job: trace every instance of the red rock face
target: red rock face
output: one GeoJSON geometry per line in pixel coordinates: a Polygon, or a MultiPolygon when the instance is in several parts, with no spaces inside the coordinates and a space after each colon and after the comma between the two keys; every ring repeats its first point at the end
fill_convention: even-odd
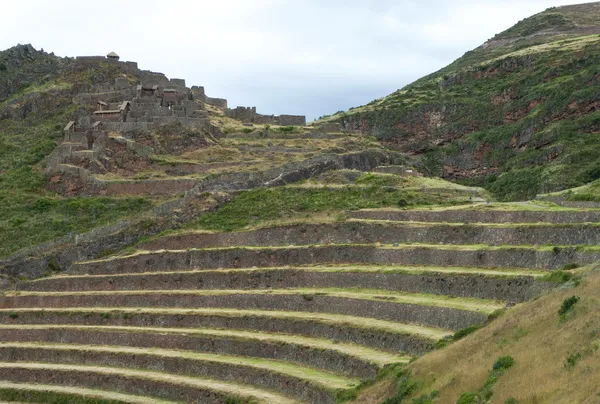
{"type": "Polygon", "coordinates": [[[82,194],[84,192],[85,186],[79,177],[77,177],[68,173],[56,173],[49,178],[47,185],[47,189],[55,192],[61,195],[66,196],[74,196],[82,194]]]}

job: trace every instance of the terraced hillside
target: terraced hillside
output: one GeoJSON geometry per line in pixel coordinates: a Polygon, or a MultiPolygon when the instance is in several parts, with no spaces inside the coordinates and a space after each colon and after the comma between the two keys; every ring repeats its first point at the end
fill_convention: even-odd
{"type": "Polygon", "coordinates": [[[183,230],[139,243],[136,248],[105,259],[74,263],[65,273],[18,283],[0,298],[0,378],[4,382],[0,397],[22,397],[31,393],[48,397],[67,395],[80,397],[92,391],[102,399],[123,402],[205,402],[331,403],[353,399],[365,383],[392,366],[402,364],[452,340],[452,335],[487,323],[502,311],[554,287],[570,277],[564,269],[600,260],[596,228],[600,225],[600,210],[568,209],[538,203],[511,205],[483,203],[441,208],[360,210],[348,212],[342,220],[316,222],[314,217],[283,225],[264,224],[229,233],[194,229],[183,230]]]}
{"type": "MultiPolygon", "coordinates": [[[[469,356],[463,337],[477,331],[487,339],[530,307],[567,291],[584,278],[577,268],[600,261],[600,211],[597,180],[597,87],[598,4],[549,10],[522,22],[447,67],[386,98],[306,127],[239,121],[231,116],[275,121],[276,117],[254,114],[252,109],[228,110],[226,100],[206,96],[203,86],[185,87],[185,81],[136,68],[138,64],[100,57],[61,58],[21,45],[0,54],[0,141],[0,402],[70,403],[373,403],[390,398],[392,404],[437,386],[455,402],[455,379],[436,379],[436,365],[466,386],[464,368],[448,371],[457,355],[469,356]],[[402,390],[406,368],[422,377],[425,384],[402,390]],[[534,199],[528,202],[498,203],[494,200],[534,199]]],[[[475,344],[481,364],[486,350],[475,344]]],[[[435,401],[433,392],[418,403],[435,401]]]]}
{"type": "Polygon", "coordinates": [[[467,184],[483,186],[501,200],[532,199],[537,194],[563,190],[580,186],[599,178],[598,154],[600,145],[598,133],[600,112],[598,59],[600,54],[600,2],[551,8],[524,20],[471,51],[444,68],[369,104],[324,118],[322,122],[340,122],[346,128],[375,136],[385,144],[413,156],[424,172],[467,184]]]}

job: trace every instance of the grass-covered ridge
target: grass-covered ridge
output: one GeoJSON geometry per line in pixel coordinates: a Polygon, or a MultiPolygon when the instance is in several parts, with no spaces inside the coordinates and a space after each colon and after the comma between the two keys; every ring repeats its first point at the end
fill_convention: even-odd
{"type": "Polygon", "coordinates": [[[577,187],[600,178],[597,156],[600,150],[598,93],[600,84],[597,62],[600,52],[599,2],[584,5],[553,8],[525,20],[472,51],[445,68],[421,79],[383,98],[325,119],[342,122],[347,128],[355,129],[367,127],[366,131],[390,146],[418,156],[423,171],[429,175],[442,176],[469,185],[483,186],[501,200],[529,200],[537,194],[577,187]]]}

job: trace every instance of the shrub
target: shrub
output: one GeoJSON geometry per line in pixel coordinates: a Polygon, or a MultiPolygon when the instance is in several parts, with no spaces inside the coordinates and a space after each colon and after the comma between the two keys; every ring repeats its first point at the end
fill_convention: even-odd
{"type": "Polygon", "coordinates": [[[572,263],[564,265],[562,269],[565,271],[571,270],[579,268],[579,265],[574,263],[572,263]]]}
{"type": "Polygon", "coordinates": [[[466,392],[462,394],[456,404],[478,404],[488,402],[491,398],[493,394],[492,387],[497,382],[498,378],[504,374],[514,363],[514,359],[510,356],[502,356],[497,359],[489,373],[488,377],[483,386],[478,392],[466,392]]]}
{"type": "Polygon", "coordinates": [[[456,342],[457,341],[471,334],[476,331],[480,328],[480,326],[474,325],[473,325],[458,331],[455,333],[453,338],[456,342]]]}
{"type": "Polygon", "coordinates": [[[581,353],[575,353],[577,354],[572,354],[568,356],[565,362],[564,367],[568,369],[575,367],[575,366],[579,360],[583,359],[583,354],[581,353]]]}
{"type": "Polygon", "coordinates": [[[552,271],[548,274],[543,277],[544,281],[560,283],[565,283],[571,280],[573,276],[572,274],[563,270],[559,270],[557,271],[552,271]]]}
{"type": "Polygon", "coordinates": [[[563,316],[573,309],[574,305],[580,300],[580,298],[576,296],[571,296],[571,297],[564,300],[558,312],[559,316],[563,316]]]}
{"type": "Polygon", "coordinates": [[[481,402],[481,400],[478,393],[471,392],[467,392],[462,394],[461,395],[456,403],[459,404],[476,404],[481,402]]]}
{"type": "Polygon", "coordinates": [[[10,312],[12,313],[9,313],[9,318],[14,319],[18,318],[18,313],[14,312],[10,312]]]}
{"type": "Polygon", "coordinates": [[[60,265],[54,256],[53,256],[49,258],[47,266],[48,266],[48,270],[52,272],[57,272],[61,271],[61,269],[60,265]]]}
{"type": "Polygon", "coordinates": [[[440,394],[438,390],[434,390],[429,394],[425,394],[419,397],[412,400],[412,404],[433,404],[435,399],[439,397],[439,393],[440,394]]]}
{"type": "Polygon", "coordinates": [[[436,349],[441,349],[453,342],[457,341],[476,331],[482,327],[475,325],[463,329],[458,331],[453,335],[449,337],[446,337],[438,341],[435,346],[436,349]]]}
{"type": "Polygon", "coordinates": [[[285,127],[281,127],[278,129],[279,133],[293,133],[296,129],[296,127],[294,126],[283,126],[285,127]]]}
{"type": "Polygon", "coordinates": [[[513,366],[514,362],[514,359],[510,356],[502,356],[494,363],[493,368],[494,371],[504,371],[508,369],[513,366]]]}
{"type": "Polygon", "coordinates": [[[397,201],[397,205],[400,207],[405,207],[409,205],[409,203],[406,199],[402,198],[401,198],[397,201]]]}
{"type": "Polygon", "coordinates": [[[418,385],[415,381],[411,379],[410,374],[402,371],[398,375],[398,379],[396,385],[396,394],[392,397],[386,400],[381,404],[401,404],[405,398],[409,396],[417,390],[418,385]]]}
{"type": "Polygon", "coordinates": [[[518,404],[518,400],[516,398],[512,397],[511,397],[506,400],[505,400],[504,404],[518,404]]]}

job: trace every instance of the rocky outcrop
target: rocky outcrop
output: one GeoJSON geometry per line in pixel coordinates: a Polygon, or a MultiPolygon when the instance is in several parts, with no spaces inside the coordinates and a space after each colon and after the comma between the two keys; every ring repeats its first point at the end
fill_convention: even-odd
{"type": "Polygon", "coordinates": [[[64,60],[51,54],[36,50],[29,44],[25,45],[18,45],[1,52],[0,53],[0,102],[5,101],[17,92],[41,81],[49,81],[58,76],[61,69],[64,65],[64,60]]]}

